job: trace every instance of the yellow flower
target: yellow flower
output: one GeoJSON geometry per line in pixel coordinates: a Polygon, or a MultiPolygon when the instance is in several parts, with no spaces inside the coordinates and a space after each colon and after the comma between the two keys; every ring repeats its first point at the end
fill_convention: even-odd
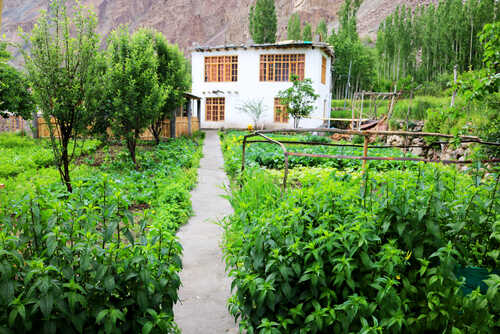
{"type": "Polygon", "coordinates": [[[405,261],[406,259],[408,261],[410,258],[412,254],[412,251],[408,251],[405,257],[405,261]]]}
{"type": "Polygon", "coordinates": [[[402,279],[400,277],[400,275],[396,275],[396,279],[398,280],[402,279]]]}
{"type": "Polygon", "coordinates": [[[248,130],[251,131],[253,130],[253,125],[249,124],[248,126],[248,130]]]}

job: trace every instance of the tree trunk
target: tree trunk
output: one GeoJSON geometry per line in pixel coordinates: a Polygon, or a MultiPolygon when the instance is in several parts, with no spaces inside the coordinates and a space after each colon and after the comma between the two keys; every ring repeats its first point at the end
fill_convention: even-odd
{"type": "Polygon", "coordinates": [[[134,134],[134,138],[130,138],[129,136],[126,140],[127,142],[127,148],[128,148],[131,159],[134,164],[136,169],[139,169],[139,167],[136,160],[136,139],[134,134]]]}
{"type": "Polygon", "coordinates": [[[176,110],[174,110],[171,112],[170,125],[170,137],[172,138],[176,138],[176,110]]]}
{"type": "Polygon", "coordinates": [[[158,120],[151,125],[150,129],[154,137],[156,146],[157,145],[159,145],[160,141],[160,136],[163,123],[163,120],[158,120]]]}
{"type": "Polygon", "coordinates": [[[61,161],[63,169],[62,171],[62,175],[63,181],[68,191],[68,192],[72,193],[72,188],[69,170],[69,160],[68,149],[68,145],[70,138],[62,138],[62,144],[61,161]]]}

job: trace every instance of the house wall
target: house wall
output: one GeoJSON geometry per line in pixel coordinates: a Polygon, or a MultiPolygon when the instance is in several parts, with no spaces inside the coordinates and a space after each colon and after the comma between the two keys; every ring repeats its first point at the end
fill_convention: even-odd
{"type": "Polygon", "coordinates": [[[288,124],[274,122],[274,98],[278,96],[278,92],[291,86],[292,82],[263,82],[259,81],[260,59],[260,54],[305,54],[305,77],[312,80],[314,90],[319,96],[314,105],[314,109],[309,118],[300,120],[299,127],[306,128],[321,127],[324,121],[316,118],[329,117],[331,108],[331,96],[330,92],[331,82],[331,57],[318,48],[288,49],[257,49],[251,48],[245,49],[241,48],[236,50],[197,52],[192,52],[192,94],[202,97],[201,106],[201,117],[200,124],[201,128],[244,128],[253,123],[250,117],[236,108],[246,101],[262,99],[266,107],[266,111],[261,121],[266,129],[280,128],[293,128],[293,120],[290,116],[288,124]],[[238,55],[238,82],[204,82],[204,56],[220,56],[223,55],[238,55]],[[207,97],[225,97],[225,122],[206,121],[205,105],[207,97]],[[327,58],[326,79],[326,84],[321,84],[322,55],[327,58]]]}

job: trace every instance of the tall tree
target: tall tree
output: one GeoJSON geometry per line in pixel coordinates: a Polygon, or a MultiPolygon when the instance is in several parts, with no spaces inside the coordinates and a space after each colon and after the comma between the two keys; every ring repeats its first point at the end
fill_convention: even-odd
{"type": "Polygon", "coordinates": [[[128,33],[128,28],[122,26],[113,32],[110,38],[108,49],[108,68],[105,78],[107,85],[107,93],[111,100],[111,127],[113,134],[119,138],[124,138],[132,161],[138,169],[139,167],[136,157],[136,147],[141,133],[148,128],[158,115],[165,102],[169,88],[160,85],[158,74],[158,58],[156,54],[154,42],[150,33],[144,29],[139,30],[132,35],[128,33]]]}
{"type": "Polygon", "coordinates": [[[497,22],[500,1],[494,0],[442,0],[436,5],[421,6],[413,11],[404,6],[396,9],[380,26],[378,36],[383,42],[378,42],[377,49],[384,78],[391,80],[396,80],[407,75],[413,76],[417,82],[430,81],[439,77],[443,73],[450,73],[456,64],[460,72],[483,67],[482,59],[483,47],[478,38],[478,33],[485,24],[497,22]]]}
{"type": "Polygon", "coordinates": [[[20,116],[24,119],[31,119],[34,109],[34,102],[29,90],[28,83],[23,74],[7,63],[10,58],[10,54],[6,50],[7,43],[0,42],[0,117],[7,117],[11,114],[16,116],[20,116]],[[6,113],[7,110],[10,113],[6,113]]]}
{"type": "Polygon", "coordinates": [[[374,71],[374,59],[371,51],[361,43],[357,30],[357,12],[362,1],[358,0],[345,0],[338,14],[340,19],[340,24],[337,34],[333,31],[328,41],[333,46],[336,60],[333,65],[334,77],[333,83],[334,88],[337,92],[337,98],[346,97],[344,91],[350,95],[355,91],[369,88],[375,76],[374,71]]]}
{"type": "Polygon", "coordinates": [[[249,14],[249,27],[250,33],[254,42],[259,44],[266,43],[275,43],[277,30],[277,21],[275,5],[275,0],[257,0],[255,6],[251,6],[249,14]]]}
{"type": "Polygon", "coordinates": [[[24,56],[28,78],[36,102],[45,120],[49,126],[51,142],[56,164],[62,180],[68,191],[72,193],[69,164],[73,157],[76,146],[76,140],[86,129],[95,112],[88,100],[89,92],[95,85],[96,81],[102,79],[95,75],[95,66],[99,45],[99,38],[95,31],[97,23],[95,14],[78,5],[73,11],[73,16],[69,16],[65,0],[55,0],[50,3],[50,15],[43,11],[30,35],[25,34],[24,39],[31,47],[20,49],[24,56]],[[72,140],[74,143],[72,152],[69,152],[69,145],[72,140]]]}
{"type": "Polygon", "coordinates": [[[327,25],[324,19],[321,19],[317,26],[316,31],[317,36],[318,34],[319,39],[321,42],[325,42],[327,40],[328,36],[328,32],[327,25]]]}
{"type": "Polygon", "coordinates": [[[302,40],[305,41],[312,41],[312,28],[310,24],[308,23],[306,23],[303,30],[302,35],[302,40]]]}
{"type": "Polygon", "coordinates": [[[183,93],[189,90],[191,85],[190,67],[188,62],[180,50],[177,45],[169,44],[163,33],[150,30],[146,30],[146,32],[154,42],[154,47],[158,61],[157,71],[159,83],[166,91],[167,94],[165,102],[154,119],[150,127],[157,144],[160,142],[160,133],[163,125],[163,121],[168,118],[172,120],[175,116],[177,108],[183,104],[184,100],[183,93]]]}
{"type": "Polygon", "coordinates": [[[290,18],[288,23],[287,30],[287,39],[290,40],[300,40],[302,36],[301,31],[301,23],[299,15],[295,12],[290,18]]]}

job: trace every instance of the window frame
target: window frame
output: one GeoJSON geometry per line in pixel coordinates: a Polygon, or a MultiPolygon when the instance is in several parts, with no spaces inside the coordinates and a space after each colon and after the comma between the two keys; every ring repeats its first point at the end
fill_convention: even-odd
{"type": "Polygon", "coordinates": [[[294,54],[261,54],[259,60],[259,82],[290,82],[292,73],[298,75],[300,80],[304,80],[305,76],[305,53],[298,53],[294,54]]]}
{"type": "Polygon", "coordinates": [[[327,63],[327,59],[323,54],[322,56],[322,60],[321,77],[321,83],[326,85],[326,73],[327,63]]]}
{"type": "Polygon", "coordinates": [[[222,55],[220,56],[204,56],[204,82],[238,82],[238,55],[222,55]]]}
{"type": "Polygon", "coordinates": [[[280,98],[276,97],[274,99],[274,105],[273,109],[274,113],[274,123],[287,124],[289,123],[290,116],[287,110],[287,106],[282,104],[281,105],[280,98]],[[281,112],[277,113],[277,111],[278,110],[281,112]]]}
{"type": "Polygon", "coordinates": [[[205,122],[225,122],[225,97],[207,97],[205,100],[205,122]]]}

